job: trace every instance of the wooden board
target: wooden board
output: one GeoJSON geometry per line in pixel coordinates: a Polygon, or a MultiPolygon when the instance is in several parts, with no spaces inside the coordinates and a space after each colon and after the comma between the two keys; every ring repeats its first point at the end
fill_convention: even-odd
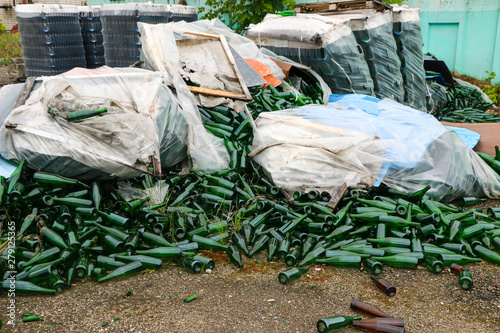
{"type": "Polygon", "coordinates": [[[214,96],[221,97],[243,100],[249,100],[246,98],[248,97],[243,94],[238,94],[226,91],[218,90],[211,89],[193,86],[189,86],[189,88],[193,93],[197,93],[214,96]]]}

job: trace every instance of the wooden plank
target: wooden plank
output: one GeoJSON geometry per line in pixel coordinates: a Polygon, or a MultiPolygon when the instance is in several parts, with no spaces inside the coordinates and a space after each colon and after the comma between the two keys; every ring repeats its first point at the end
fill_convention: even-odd
{"type": "Polygon", "coordinates": [[[330,201],[328,202],[327,207],[333,211],[336,207],[342,198],[343,198],[347,191],[347,185],[344,183],[343,185],[336,187],[335,187],[328,191],[330,193],[331,197],[330,201]]]}
{"type": "Polygon", "coordinates": [[[14,109],[20,106],[24,105],[24,104],[28,98],[35,82],[36,78],[37,77],[28,77],[15,104],[13,108],[14,109]]]}
{"type": "Polygon", "coordinates": [[[213,34],[200,32],[186,31],[181,32],[184,34],[188,34],[197,36],[210,38],[219,39],[223,40],[222,39],[220,36],[220,35],[213,34]]]}
{"type": "Polygon", "coordinates": [[[153,166],[153,175],[156,177],[161,177],[162,174],[161,169],[161,161],[158,160],[155,156],[151,156],[151,162],[153,166]]]}
{"type": "Polygon", "coordinates": [[[243,100],[248,100],[246,95],[242,94],[238,94],[226,91],[210,89],[206,88],[192,86],[188,86],[192,93],[197,93],[214,96],[221,97],[243,100]]]}
{"type": "Polygon", "coordinates": [[[237,65],[226,39],[223,35],[219,35],[221,44],[225,52],[228,59],[232,66],[235,73],[239,80],[242,89],[244,94],[245,94],[247,100],[251,100],[252,98],[247,86],[246,85],[237,65]]]}

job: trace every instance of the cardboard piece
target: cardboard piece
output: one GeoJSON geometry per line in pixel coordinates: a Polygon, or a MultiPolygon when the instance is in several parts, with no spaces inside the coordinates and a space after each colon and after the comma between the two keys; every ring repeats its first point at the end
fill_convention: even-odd
{"type": "Polygon", "coordinates": [[[478,143],[473,150],[476,151],[485,153],[494,156],[495,154],[495,145],[500,145],[500,123],[463,123],[441,122],[445,126],[450,126],[469,129],[481,135],[481,137],[478,143]]]}

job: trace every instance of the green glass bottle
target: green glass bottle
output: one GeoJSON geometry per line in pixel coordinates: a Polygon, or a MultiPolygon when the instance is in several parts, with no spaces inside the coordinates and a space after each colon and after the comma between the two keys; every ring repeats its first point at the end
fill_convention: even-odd
{"type": "Polygon", "coordinates": [[[284,241],[281,241],[278,248],[277,253],[278,258],[283,259],[287,256],[286,255],[290,252],[291,243],[290,238],[290,234],[287,234],[283,240],[284,241]]]}
{"type": "Polygon", "coordinates": [[[356,221],[367,223],[377,223],[379,220],[380,216],[387,215],[387,213],[385,212],[378,211],[376,212],[368,212],[357,214],[350,214],[350,218],[351,218],[356,221]]]}
{"type": "Polygon", "coordinates": [[[439,245],[441,246],[441,247],[450,251],[455,252],[453,253],[464,254],[465,252],[465,247],[463,244],[453,243],[444,243],[439,245]]]}
{"type": "Polygon", "coordinates": [[[47,227],[44,227],[39,230],[42,236],[42,237],[52,244],[62,249],[66,249],[69,247],[68,246],[65,242],[61,236],[51,229],[47,227]]]}
{"type": "Polygon", "coordinates": [[[266,245],[269,239],[269,236],[265,235],[261,235],[255,242],[253,246],[251,251],[249,252],[248,257],[252,257],[255,254],[263,249],[266,245]]]}
{"type": "Polygon", "coordinates": [[[44,263],[52,261],[58,259],[59,256],[61,252],[61,249],[57,247],[52,247],[48,249],[43,251],[42,251],[36,255],[31,259],[23,264],[22,267],[24,268],[35,265],[36,264],[44,263]]]}
{"type": "Polygon", "coordinates": [[[279,228],[278,231],[283,235],[293,232],[297,227],[298,225],[304,221],[307,217],[307,216],[308,215],[304,214],[297,218],[296,218],[288,223],[279,228]]]}
{"type": "Polygon", "coordinates": [[[395,254],[397,255],[393,255],[384,257],[373,257],[373,259],[387,265],[397,267],[402,267],[407,268],[416,269],[418,264],[418,258],[410,256],[399,254],[395,254]]]}
{"type": "Polygon", "coordinates": [[[193,258],[194,260],[199,261],[202,265],[202,270],[206,270],[207,269],[213,270],[215,266],[215,263],[213,259],[209,258],[199,255],[194,255],[193,258]]]}
{"type": "Polygon", "coordinates": [[[156,258],[165,259],[178,259],[181,255],[182,250],[178,247],[156,247],[156,248],[144,250],[136,250],[135,254],[140,255],[145,255],[156,258]]]}
{"type": "Polygon", "coordinates": [[[24,279],[30,282],[35,284],[39,284],[43,282],[51,279],[55,277],[58,273],[56,266],[52,265],[49,265],[36,270],[30,269],[28,276],[24,279]]]}
{"type": "Polygon", "coordinates": [[[460,274],[459,280],[459,284],[462,289],[465,290],[469,290],[473,287],[473,283],[471,274],[468,270],[464,268],[460,274]]]}
{"type": "Polygon", "coordinates": [[[10,194],[13,190],[17,184],[22,175],[22,171],[24,166],[25,160],[23,159],[14,171],[10,176],[8,180],[7,189],[6,194],[10,194]]]}
{"type": "MultiPolygon", "coordinates": [[[[168,247],[172,247],[174,246],[163,237],[147,231],[144,230],[146,229],[139,229],[139,233],[140,233],[142,239],[147,243],[154,246],[168,247]]],[[[192,236],[195,237],[197,236],[192,236]]]]}
{"type": "Polygon", "coordinates": [[[481,245],[475,245],[477,246],[473,246],[473,250],[477,256],[484,260],[494,264],[500,265],[500,255],[493,251],[481,245]]]}
{"type": "Polygon", "coordinates": [[[386,210],[395,211],[396,209],[396,205],[391,203],[378,200],[371,200],[359,198],[355,199],[361,203],[365,204],[367,206],[386,210]]]}
{"type": "Polygon", "coordinates": [[[137,232],[126,239],[126,241],[124,245],[124,250],[125,252],[134,253],[138,246],[139,246],[140,236],[138,232],[137,232]]]}
{"type": "Polygon", "coordinates": [[[409,239],[405,239],[393,237],[385,237],[387,238],[380,239],[368,238],[367,241],[373,243],[378,244],[382,246],[387,246],[404,247],[408,247],[411,245],[411,241],[409,239]]]}
{"type": "Polygon", "coordinates": [[[246,244],[250,244],[254,236],[254,230],[248,223],[244,223],[241,227],[240,232],[242,235],[244,239],[246,244]]]}
{"type": "Polygon", "coordinates": [[[245,238],[241,235],[239,233],[235,232],[234,234],[233,232],[232,239],[233,243],[240,249],[241,249],[246,256],[250,255],[249,254],[249,253],[246,242],[245,243],[245,238]]]}
{"type": "Polygon", "coordinates": [[[18,235],[17,238],[19,240],[23,238],[26,234],[27,231],[33,226],[35,226],[35,221],[38,211],[39,210],[35,207],[30,214],[25,217],[19,229],[18,235]]]}
{"type": "Polygon", "coordinates": [[[80,248],[81,246],[80,242],[78,241],[78,237],[76,232],[74,231],[70,231],[67,233],[68,239],[68,246],[71,248],[80,248]]]}
{"type": "Polygon", "coordinates": [[[470,263],[479,262],[481,262],[481,259],[477,258],[472,258],[457,254],[451,253],[453,254],[448,254],[442,253],[438,255],[438,259],[444,264],[442,265],[450,265],[454,263],[462,265],[470,263]]]}
{"type": "Polygon", "coordinates": [[[429,255],[436,256],[443,253],[444,254],[454,254],[454,252],[444,248],[434,245],[427,243],[423,246],[423,252],[425,255],[429,255]]]}
{"type": "Polygon", "coordinates": [[[459,235],[460,238],[465,240],[475,236],[478,235],[482,234],[484,232],[484,228],[482,224],[475,224],[473,225],[468,227],[462,230],[459,235]]]}
{"type": "Polygon", "coordinates": [[[123,262],[115,260],[115,258],[107,257],[109,256],[99,255],[96,260],[95,266],[98,267],[104,268],[108,270],[116,269],[125,265],[123,262]]]}
{"type": "Polygon", "coordinates": [[[75,275],[79,278],[85,278],[87,275],[89,263],[89,258],[85,255],[83,255],[77,260],[75,270],[75,275]]]}
{"type": "Polygon", "coordinates": [[[275,238],[270,238],[267,244],[267,260],[270,262],[276,253],[278,249],[279,244],[279,240],[275,238]]]}
{"type": "Polygon", "coordinates": [[[368,259],[364,259],[363,264],[364,262],[364,267],[368,269],[371,273],[375,275],[379,275],[383,270],[383,266],[382,263],[371,258],[366,258],[368,259]]]}
{"type": "Polygon", "coordinates": [[[130,219],[126,217],[119,215],[115,213],[108,213],[100,211],[99,210],[99,215],[110,223],[117,226],[118,227],[125,228],[129,228],[130,224],[130,219]]]}
{"type": "MultiPolygon", "coordinates": [[[[385,251],[384,252],[385,254],[383,255],[388,256],[390,256],[398,254],[406,254],[411,253],[411,250],[409,248],[395,247],[382,247],[378,249],[385,251]]],[[[416,254],[417,255],[423,259],[424,255],[422,252],[415,252],[416,254]]]]}
{"type": "Polygon", "coordinates": [[[423,249],[421,241],[418,237],[416,237],[414,229],[413,230],[412,235],[413,233],[413,237],[411,240],[411,251],[414,252],[423,252],[423,249]]]}
{"type": "Polygon", "coordinates": [[[39,183],[49,184],[52,185],[79,185],[83,186],[87,188],[91,188],[88,185],[77,180],[60,176],[55,174],[45,173],[47,172],[37,171],[33,176],[33,180],[39,183]]]}
{"type": "Polygon", "coordinates": [[[464,197],[459,200],[459,205],[464,206],[469,206],[474,205],[485,202],[487,200],[484,198],[468,197],[464,197]]]}
{"type": "Polygon", "coordinates": [[[356,255],[361,257],[363,259],[368,258],[371,256],[368,254],[361,254],[349,251],[343,250],[328,250],[328,248],[325,252],[325,258],[336,257],[334,256],[352,255],[356,255]]]}
{"type": "Polygon", "coordinates": [[[336,228],[329,234],[324,238],[327,240],[340,240],[347,237],[351,231],[355,228],[354,225],[350,224],[352,225],[346,225],[340,226],[336,228]]]}
{"type": "Polygon", "coordinates": [[[381,249],[378,249],[370,247],[362,247],[354,245],[348,244],[348,246],[342,246],[341,249],[347,251],[353,252],[357,254],[367,254],[373,256],[383,256],[385,255],[385,251],[381,249]]]}
{"type": "Polygon", "coordinates": [[[336,315],[338,316],[335,316],[319,319],[317,323],[317,328],[320,333],[330,332],[335,330],[339,330],[347,327],[351,325],[353,321],[363,319],[358,316],[351,317],[347,316],[336,315]]]}
{"type": "Polygon", "coordinates": [[[305,273],[309,270],[309,266],[304,266],[300,267],[294,267],[285,271],[279,273],[278,278],[279,282],[283,284],[289,284],[297,280],[305,273]]]}
{"type": "Polygon", "coordinates": [[[285,260],[285,262],[287,266],[295,266],[298,261],[300,258],[301,254],[300,247],[297,247],[293,249],[286,255],[285,260]]]}
{"type": "Polygon", "coordinates": [[[66,282],[58,275],[52,279],[50,284],[51,288],[56,290],[57,294],[58,293],[65,291],[67,288],[66,282]]]}
{"type": "Polygon", "coordinates": [[[500,250],[500,237],[493,237],[492,242],[493,246],[498,250],[500,250]]]}
{"type": "Polygon", "coordinates": [[[243,264],[241,254],[238,249],[239,248],[234,245],[230,245],[232,246],[228,246],[226,252],[231,262],[235,265],[240,268],[243,268],[243,264]]]}
{"type": "Polygon", "coordinates": [[[258,215],[248,223],[255,229],[257,229],[259,226],[260,225],[264,223],[274,211],[274,209],[271,209],[266,212],[258,215]]]}
{"type": "Polygon", "coordinates": [[[227,248],[227,246],[221,244],[214,240],[210,238],[202,237],[197,235],[193,235],[192,240],[193,242],[197,242],[199,246],[199,248],[203,249],[212,250],[221,250],[225,251],[227,248]]]}
{"type": "Polygon", "coordinates": [[[182,193],[178,195],[176,199],[169,205],[171,206],[175,206],[179,204],[189,197],[196,187],[201,180],[198,180],[188,185],[182,193]]]}
{"type": "Polygon", "coordinates": [[[301,253],[304,255],[308,255],[306,254],[310,252],[309,251],[313,249],[317,242],[317,239],[313,237],[309,236],[308,236],[303,244],[301,253]]]}
{"type": "Polygon", "coordinates": [[[382,215],[381,215],[378,222],[386,224],[387,226],[397,228],[402,227],[406,227],[410,226],[415,227],[420,226],[420,223],[408,221],[408,220],[396,216],[382,215]]]}
{"type": "Polygon", "coordinates": [[[124,248],[124,243],[121,241],[108,234],[103,237],[102,238],[103,243],[110,251],[115,253],[118,252],[123,252],[124,248]]]}
{"type": "Polygon", "coordinates": [[[443,270],[443,263],[435,257],[433,256],[427,256],[425,257],[424,266],[427,268],[432,272],[436,274],[441,273],[443,270]]]}
{"type": "Polygon", "coordinates": [[[337,256],[321,259],[317,259],[316,258],[315,263],[320,264],[327,264],[332,266],[353,267],[359,267],[361,264],[362,259],[360,256],[356,255],[340,255],[342,256],[337,256]]]}
{"type": "Polygon", "coordinates": [[[152,256],[140,255],[116,255],[115,258],[126,263],[137,261],[141,262],[144,268],[156,269],[160,268],[162,264],[162,260],[158,258],[150,257],[152,256]]]}
{"type": "Polygon", "coordinates": [[[4,280],[2,283],[2,288],[5,290],[9,290],[13,286],[17,294],[56,294],[56,289],[44,288],[39,286],[28,281],[14,280],[16,281],[8,280],[4,280]]]}
{"type": "Polygon", "coordinates": [[[143,267],[142,263],[138,261],[135,261],[130,263],[123,266],[117,268],[109,274],[103,277],[98,279],[99,283],[107,281],[113,279],[128,276],[134,274],[143,269],[143,267]]]}
{"type": "Polygon", "coordinates": [[[299,264],[299,266],[307,266],[313,263],[318,259],[323,256],[326,251],[325,248],[321,247],[317,247],[308,253],[299,264]]]}
{"type": "Polygon", "coordinates": [[[186,256],[181,256],[180,261],[181,266],[189,270],[193,273],[197,274],[201,272],[202,270],[202,264],[198,261],[190,257],[186,256]]]}

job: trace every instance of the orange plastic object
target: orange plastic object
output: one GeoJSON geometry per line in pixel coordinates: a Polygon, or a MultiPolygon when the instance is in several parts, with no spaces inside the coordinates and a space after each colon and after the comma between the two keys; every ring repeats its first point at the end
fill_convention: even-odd
{"type": "Polygon", "coordinates": [[[265,76],[273,73],[272,69],[267,66],[259,61],[258,61],[254,59],[245,59],[246,62],[263,77],[265,76]]]}
{"type": "Polygon", "coordinates": [[[278,79],[272,76],[268,75],[263,77],[267,82],[266,88],[267,86],[267,85],[271,84],[276,87],[277,86],[278,86],[283,82],[278,79]]]}

